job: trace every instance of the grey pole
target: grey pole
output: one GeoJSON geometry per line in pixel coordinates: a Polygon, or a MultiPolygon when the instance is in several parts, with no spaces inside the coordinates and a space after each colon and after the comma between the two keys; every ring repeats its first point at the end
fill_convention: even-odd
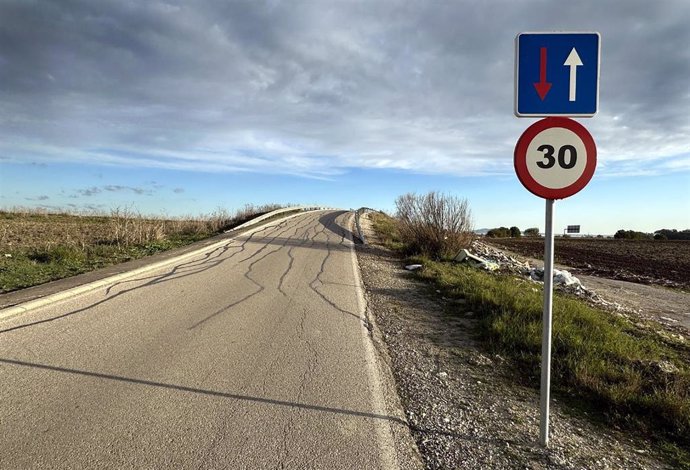
{"type": "Polygon", "coordinates": [[[554,244],[553,222],[554,200],[547,199],[545,209],[545,238],[543,304],[542,352],[541,375],[540,403],[541,407],[540,434],[540,442],[543,447],[548,447],[549,439],[549,416],[550,382],[551,344],[552,324],[553,278],[554,244]]]}

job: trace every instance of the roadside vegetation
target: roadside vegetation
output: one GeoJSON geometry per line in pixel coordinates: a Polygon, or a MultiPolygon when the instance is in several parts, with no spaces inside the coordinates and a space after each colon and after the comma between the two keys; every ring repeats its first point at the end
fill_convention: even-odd
{"type": "Polygon", "coordinates": [[[615,239],[647,240],[690,240],[690,229],[679,231],[675,229],[664,229],[658,230],[653,233],[648,233],[630,230],[620,229],[614,235],[615,239]]]}
{"type": "Polygon", "coordinates": [[[456,255],[460,249],[468,247],[472,240],[472,217],[468,201],[436,192],[431,192],[424,195],[409,193],[397,198],[396,202],[397,212],[397,228],[402,245],[408,253],[420,254],[439,259],[456,255]]]}
{"type": "MultiPolygon", "coordinates": [[[[505,227],[502,227],[491,229],[485,235],[490,238],[520,238],[522,235],[522,233],[518,227],[514,226],[509,228],[505,227]]],[[[537,230],[537,236],[538,234],[538,228],[537,230]]],[[[532,228],[528,230],[533,230],[532,228]]]]}
{"type": "Polygon", "coordinates": [[[221,233],[254,217],[281,207],[277,205],[256,206],[248,205],[233,213],[220,209],[211,214],[193,217],[167,218],[157,218],[147,217],[128,209],[116,209],[107,214],[84,215],[61,213],[52,213],[31,209],[14,209],[0,212],[0,293],[8,292],[79,274],[103,267],[148,256],[156,253],[183,246],[221,233]]]}
{"type": "MultiPolygon", "coordinates": [[[[552,377],[552,388],[558,397],[576,409],[586,411],[607,423],[653,441],[676,468],[690,468],[690,345],[656,333],[653,329],[591,306],[576,298],[556,293],[554,297],[552,377]]],[[[509,359],[515,366],[515,379],[534,388],[539,388],[541,341],[542,286],[507,274],[492,273],[450,261],[448,256],[423,254],[411,255],[412,251],[402,236],[401,221],[381,213],[372,215],[374,227],[383,243],[407,257],[407,262],[423,264],[423,268],[415,272],[418,277],[431,284],[447,298],[464,299],[463,306],[454,307],[462,314],[467,307],[479,317],[477,334],[487,349],[509,359]]]]}

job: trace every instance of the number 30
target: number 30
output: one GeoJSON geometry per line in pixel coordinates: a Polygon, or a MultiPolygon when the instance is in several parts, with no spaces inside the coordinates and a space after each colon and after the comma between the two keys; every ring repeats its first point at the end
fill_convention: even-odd
{"type": "MultiPolygon", "coordinates": [[[[577,150],[571,145],[563,145],[558,151],[558,155],[557,157],[559,166],[565,169],[571,169],[576,165],[577,157],[577,150]],[[570,153],[567,163],[566,161],[566,152],[570,153]]],[[[544,161],[539,161],[535,164],[543,169],[548,169],[554,166],[556,162],[556,158],[553,155],[555,150],[553,146],[547,144],[539,146],[537,150],[544,153],[544,161]]]]}

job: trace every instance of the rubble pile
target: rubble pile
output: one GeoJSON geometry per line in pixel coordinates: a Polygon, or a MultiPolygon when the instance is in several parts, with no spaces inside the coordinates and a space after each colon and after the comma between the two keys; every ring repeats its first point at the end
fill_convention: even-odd
{"type": "MultiPolygon", "coordinates": [[[[521,261],[507,254],[480,241],[476,240],[471,244],[471,251],[476,256],[466,257],[462,252],[456,260],[461,261],[465,259],[479,259],[486,265],[497,266],[499,270],[517,275],[535,282],[543,283],[544,272],[543,267],[536,267],[525,261],[521,261]]],[[[567,271],[554,269],[554,277],[553,284],[556,289],[581,297],[598,306],[619,311],[623,308],[620,304],[603,299],[594,291],[586,288],[579,279],[567,271]]]]}
{"type": "Polygon", "coordinates": [[[475,240],[471,246],[471,251],[481,258],[487,261],[498,265],[501,270],[506,270],[518,275],[529,276],[531,268],[529,262],[522,262],[512,257],[507,255],[503,252],[479,241],[475,240]]]}

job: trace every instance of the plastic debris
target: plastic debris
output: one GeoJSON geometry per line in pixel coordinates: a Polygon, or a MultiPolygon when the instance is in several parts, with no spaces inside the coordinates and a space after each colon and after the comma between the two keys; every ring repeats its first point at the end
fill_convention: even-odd
{"type": "Polygon", "coordinates": [[[406,270],[413,271],[420,269],[423,267],[421,264],[411,264],[411,265],[404,266],[406,270]]]}
{"type": "MultiPolygon", "coordinates": [[[[565,286],[567,287],[572,286],[575,288],[582,288],[582,284],[579,279],[566,270],[562,270],[554,269],[553,276],[553,284],[557,286],[565,286]]],[[[534,268],[530,270],[530,278],[535,281],[543,282],[544,272],[543,268],[534,268]]]]}

